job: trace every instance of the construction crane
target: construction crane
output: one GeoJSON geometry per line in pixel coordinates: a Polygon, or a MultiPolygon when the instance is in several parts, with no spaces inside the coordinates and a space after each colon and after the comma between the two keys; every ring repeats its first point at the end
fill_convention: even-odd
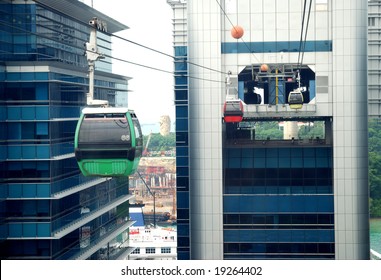
{"type": "Polygon", "coordinates": [[[148,136],[147,142],[143,151],[143,156],[147,156],[148,154],[148,148],[152,134],[152,130],[148,136]]]}

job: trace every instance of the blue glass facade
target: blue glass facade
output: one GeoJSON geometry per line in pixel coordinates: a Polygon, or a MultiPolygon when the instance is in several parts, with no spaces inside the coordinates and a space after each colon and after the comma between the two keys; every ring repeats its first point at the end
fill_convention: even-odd
{"type": "MultiPolygon", "coordinates": [[[[86,105],[86,94],[88,90],[87,61],[84,55],[84,44],[88,39],[90,31],[89,26],[52,10],[48,10],[33,3],[17,4],[0,1],[0,61],[4,61],[0,67],[0,167],[1,171],[0,176],[0,252],[2,259],[90,259],[115,258],[128,249],[118,246],[127,239],[128,226],[132,223],[127,220],[129,195],[128,178],[122,179],[85,178],[80,173],[74,156],[73,143],[76,124],[82,107],[86,105]]],[[[108,100],[113,105],[115,101],[113,93],[127,87],[126,80],[108,73],[96,72],[95,89],[96,98],[108,100]]],[[[110,52],[111,38],[101,34],[100,47],[110,52]]],[[[111,63],[106,60],[97,64],[96,70],[111,70],[111,63]]]]}
{"type": "MultiPolygon", "coordinates": [[[[34,4],[9,4],[1,3],[1,13],[2,19],[0,28],[1,32],[0,61],[57,61],[69,64],[83,67],[87,67],[87,60],[84,54],[84,42],[88,41],[89,33],[89,27],[82,22],[73,20],[72,18],[34,4]]],[[[111,41],[107,35],[99,34],[99,51],[104,54],[107,58],[97,62],[97,70],[111,71],[111,41]]]]}
{"type": "Polygon", "coordinates": [[[223,199],[224,239],[224,259],[269,259],[273,258],[280,259],[334,259],[334,203],[333,199],[332,147],[242,147],[238,146],[232,147],[225,147],[224,152],[224,195],[223,199]]]}
{"type": "Polygon", "coordinates": [[[189,194],[189,140],[188,114],[189,110],[188,105],[188,79],[187,77],[188,71],[186,59],[187,59],[187,47],[175,47],[175,90],[176,122],[176,163],[177,197],[177,233],[178,243],[177,245],[178,259],[183,260],[190,259],[190,228],[189,209],[190,205],[189,194]]]}
{"type": "MultiPolygon", "coordinates": [[[[223,42],[221,45],[221,51],[223,54],[234,53],[267,53],[290,52],[299,52],[300,48],[300,41],[275,41],[273,42],[223,42]]],[[[332,41],[328,40],[315,40],[311,41],[305,41],[304,52],[328,52],[332,51],[332,41]]]]}

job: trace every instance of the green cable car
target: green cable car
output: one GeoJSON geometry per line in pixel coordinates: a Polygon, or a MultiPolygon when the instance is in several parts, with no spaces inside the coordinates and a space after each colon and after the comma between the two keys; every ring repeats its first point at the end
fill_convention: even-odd
{"type": "Polygon", "coordinates": [[[143,142],[143,137],[138,119],[133,111],[123,108],[105,107],[107,108],[86,108],[82,110],[82,113],[76,127],[74,144],[75,156],[80,169],[84,176],[96,176],[109,177],[128,176],[136,171],[142,154],[143,142]]]}

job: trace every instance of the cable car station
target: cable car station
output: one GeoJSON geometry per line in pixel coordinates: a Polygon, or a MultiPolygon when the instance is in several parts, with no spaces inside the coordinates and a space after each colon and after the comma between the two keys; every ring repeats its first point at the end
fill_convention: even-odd
{"type": "Polygon", "coordinates": [[[319,103],[319,108],[315,102],[316,92],[316,75],[309,65],[303,65],[299,71],[297,65],[288,64],[278,65],[259,64],[244,67],[242,71],[235,77],[229,76],[227,80],[226,99],[223,109],[223,120],[225,131],[226,145],[238,144],[249,145],[283,146],[294,145],[321,146],[332,145],[332,123],[331,118],[326,116],[329,109],[328,103],[319,103]],[[270,121],[283,122],[285,131],[283,139],[257,139],[256,134],[256,123],[270,121]],[[299,139],[297,133],[288,132],[288,127],[296,127],[301,123],[315,124],[313,122],[324,122],[324,136],[316,139],[299,139]]]}

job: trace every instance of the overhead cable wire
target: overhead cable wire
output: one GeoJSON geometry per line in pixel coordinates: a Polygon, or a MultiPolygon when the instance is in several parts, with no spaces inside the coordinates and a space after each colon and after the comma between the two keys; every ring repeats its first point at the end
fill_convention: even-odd
{"type": "Polygon", "coordinates": [[[308,13],[306,29],[304,38],[304,42],[302,55],[300,65],[302,65],[304,57],[305,51],[305,47],[307,39],[308,28],[309,26],[309,22],[311,11],[312,4],[312,0],[310,0],[309,10],[308,13]]]}
{"type": "Polygon", "coordinates": [[[217,72],[222,74],[226,74],[226,73],[219,70],[215,69],[205,66],[195,63],[185,59],[181,59],[177,57],[158,50],[152,48],[136,42],[130,40],[114,34],[103,31],[99,31],[105,34],[119,39],[138,46],[141,47],[145,48],[149,50],[165,56],[169,57],[173,59],[177,62],[184,62],[191,65],[206,69],[212,71],[217,72]]]}
{"type": "Polygon", "coordinates": [[[102,55],[119,61],[137,66],[138,66],[162,72],[171,74],[175,77],[188,77],[188,78],[200,80],[213,82],[224,83],[224,82],[220,80],[216,80],[198,77],[193,76],[186,74],[179,74],[172,71],[165,70],[154,67],[141,64],[133,62],[119,58],[116,58],[112,56],[106,55],[102,55]]]}
{"type": "MultiPolygon", "coordinates": [[[[179,58],[150,47],[144,45],[133,41],[114,34],[101,30],[97,30],[100,32],[106,34],[104,35],[112,36],[116,38],[118,38],[127,42],[146,49],[157,53],[171,58],[176,60],[176,62],[184,62],[188,64],[208,70],[216,72],[223,74],[227,74],[225,72],[198,64],[185,59],[179,59],[179,58]]],[[[71,18],[72,20],[82,24],[88,25],[88,23],[86,22],[81,21],[67,14],[65,14],[66,16],[71,18]]],[[[37,0],[32,0],[42,6],[46,7],[50,7],[49,6],[37,0]]]]}
{"type": "Polygon", "coordinates": [[[308,11],[307,20],[305,20],[307,1],[308,0],[304,0],[303,15],[302,20],[302,24],[301,29],[299,46],[298,61],[298,67],[299,73],[301,69],[304,56],[308,30],[310,15],[311,11],[312,1],[310,0],[309,3],[309,7],[308,11]],[[306,26],[304,29],[305,23],[306,21],[306,26]]]}
{"type": "MultiPolygon", "coordinates": [[[[224,15],[229,22],[231,24],[232,28],[236,28],[235,26],[227,14],[225,10],[222,6],[218,0],[216,0],[217,3],[224,15]]],[[[252,50],[245,41],[241,38],[240,38],[242,42],[243,42],[245,46],[248,50],[251,55],[256,59],[258,63],[261,63],[257,57],[255,55],[252,50]]]]}
{"type": "MultiPolygon", "coordinates": [[[[105,57],[116,60],[122,62],[148,69],[157,71],[171,74],[175,77],[188,77],[188,78],[200,80],[213,82],[224,83],[223,81],[204,78],[187,75],[184,75],[176,73],[172,71],[167,70],[158,68],[151,66],[127,60],[120,58],[115,57],[110,55],[102,54],[105,57]]],[[[27,30],[16,26],[5,23],[4,22],[0,20],[0,25],[11,27],[14,29],[31,35],[38,36],[45,39],[55,41],[55,39],[45,35],[27,30]]],[[[79,49],[79,47],[74,45],[70,45],[71,47],[79,49]]],[[[14,53],[8,52],[0,52],[0,54],[5,53],[12,54],[14,53]]],[[[82,50],[85,52],[85,49],[82,50]]],[[[208,69],[210,68],[205,67],[208,69]]]]}
{"type": "Polygon", "coordinates": [[[302,48],[303,41],[304,27],[305,18],[306,2],[308,0],[304,0],[303,10],[302,19],[300,35],[299,44],[299,50],[297,63],[298,67],[299,70],[300,68],[300,59],[302,48]]]}

